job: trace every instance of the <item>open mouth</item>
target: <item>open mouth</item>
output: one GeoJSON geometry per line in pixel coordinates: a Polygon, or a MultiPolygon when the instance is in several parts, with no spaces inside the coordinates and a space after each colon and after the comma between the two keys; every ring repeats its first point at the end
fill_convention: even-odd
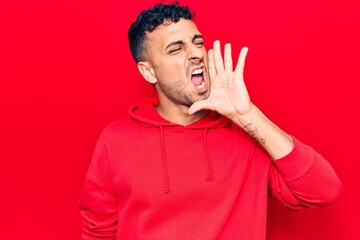
{"type": "Polygon", "coordinates": [[[205,85],[203,71],[203,69],[195,69],[192,73],[191,80],[194,86],[199,89],[202,89],[205,85]]]}

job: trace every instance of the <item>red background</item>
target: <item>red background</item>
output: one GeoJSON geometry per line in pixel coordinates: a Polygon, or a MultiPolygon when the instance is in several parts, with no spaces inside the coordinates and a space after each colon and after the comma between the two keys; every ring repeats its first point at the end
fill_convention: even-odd
{"type": "MultiPolygon", "coordinates": [[[[88,1],[83,0],[41,1],[14,0],[0,2],[0,147],[0,225],[1,239],[75,240],[80,238],[80,219],[77,207],[80,189],[99,133],[109,123],[119,118],[125,117],[129,106],[137,102],[141,97],[154,95],[153,89],[140,76],[128,50],[127,29],[140,11],[156,1],[88,1]]],[[[359,109],[360,51],[359,22],[357,0],[328,1],[244,0],[219,1],[215,3],[188,0],[183,2],[189,4],[197,14],[195,20],[209,47],[215,39],[232,43],[236,59],[241,46],[249,46],[245,78],[251,97],[264,113],[286,131],[311,145],[329,160],[343,181],[344,191],[341,200],[333,206],[322,209],[310,209],[299,212],[291,212],[275,200],[270,200],[268,223],[268,240],[302,239],[360,239],[359,181],[360,163],[357,152],[359,133],[359,109]]]]}

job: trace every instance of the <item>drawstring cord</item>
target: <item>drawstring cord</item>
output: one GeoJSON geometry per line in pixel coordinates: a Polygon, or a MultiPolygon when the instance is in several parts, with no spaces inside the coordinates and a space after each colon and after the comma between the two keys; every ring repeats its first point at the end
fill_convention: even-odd
{"type": "MultiPolygon", "coordinates": [[[[164,131],[163,126],[160,126],[160,131],[161,147],[163,164],[163,168],[165,181],[165,193],[169,193],[170,191],[169,181],[169,177],[167,161],[165,149],[164,135],[164,131]]],[[[207,136],[208,134],[208,128],[205,128],[204,132],[203,145],[206,159],[208,167],[208,174],[206,178],[207,181],[213,181],[215,178],[213,172],[213,168],[211,159],[208,150],[207,136]]]]}
{"type": "Polygon", "coordinates": [[[204,132],[204,136],[203,143],[205,155],[207,161],[208,167],[208,175],[206,179],[206,180],[210,181],[214,180],[213,169],[212,163],[209,155],[207,141],[208,128],[205,128],[204,132]]]}
{"type": "Polygon", "coordinates": [[[164,172],[165,182],[165,193],[169,193],[170,189],[169,184],[169,180],[167,164],[166,154],[165,150],[164,135],[164,131],[163,126],[160,126],[160,131],[161,137],[160,135],[161,141],[162,156],[164,172]]]}

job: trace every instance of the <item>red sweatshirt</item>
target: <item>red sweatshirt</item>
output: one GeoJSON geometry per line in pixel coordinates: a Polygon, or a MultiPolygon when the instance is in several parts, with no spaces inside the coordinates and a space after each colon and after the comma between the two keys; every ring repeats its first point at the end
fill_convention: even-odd
{"type": "Polygon", "coordinates": [[[210,112],[207,117],[187,126],[171,123],[159,116],[155,109],[157,102],[153,100],[145,100],[140,105],[130,108],[129,118],[112,123],[104,130],[99,138],[92,161],[87,174],[80,202],[80,211],[83,218],[83,239],[170,240],[204,240],[221,239],[264,240],[266,235],[266,218],[268,192],[292,209],[300,209],[310,206],[323,207],[336,201],[342,189],[342,185],[329,163],[318,153],[294,138],[295,146],[291,153],[279,160],[272,161],[266,152],[250,137],[231,121],[215,112],[210,112]]]}

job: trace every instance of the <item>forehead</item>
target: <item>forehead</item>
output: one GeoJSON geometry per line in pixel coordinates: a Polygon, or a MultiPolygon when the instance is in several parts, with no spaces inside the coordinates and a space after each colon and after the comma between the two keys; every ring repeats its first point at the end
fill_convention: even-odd
{"type": "Polygon", "coordinates": [[[175,23],[170,21],[165,21],[164,24],[159,25],[154,31],[147,33],[147,39],[150,44],[155,43],[163,47],[172,42],[181,40],[185,42],[188,41],[192,41],[194,35],[200,34],[200,33],[193,21],[180,18],[182,19],[175,23]]]}

